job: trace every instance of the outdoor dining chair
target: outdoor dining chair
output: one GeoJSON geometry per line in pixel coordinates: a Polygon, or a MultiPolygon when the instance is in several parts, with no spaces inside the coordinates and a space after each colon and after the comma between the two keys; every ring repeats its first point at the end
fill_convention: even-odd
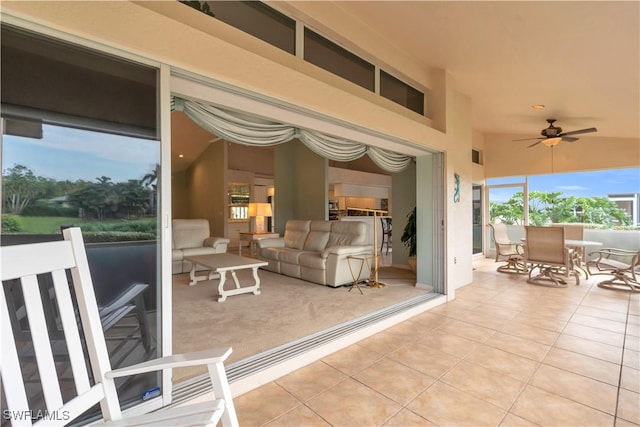
{"type": "Polygon", "coordinates": [[[612,248],[605,248],[588,254],[596,257],[587,263],[587,269],[591,275],[607,275],[613,277],[598,283],[598,287],[619,290],[629,290],[635,292],[640,292],[640,250],[634,251],[612,248]]]}
{"type": "Polygon", "coordinates": [[[562,287],[566,287],[567,283],[566,279],[570,276],[574,277],[576,281],[576,285],[579,285],[579,274],[574,268],[574,250],[566,247],[565,240],[565,229],[562,227],[551,227],[525,226],[526,243],[524,254],[525,262],[530,267],[529,276],[527,282],[533,284],[562,287]]]}
{"type": "Polygon", "coordinates": [[[498,272],[509,273],[516,273],[520,274],[528,271],[526,263],[524,261],[524,246],[522,242],[513,242],[509,240],[506,225],[502,223],[494,223],[488,225],[492,230],[493,240],[495,247],[496,255],[495,262],[506,261],[506,264],[501,265],[497,269],[498,272]]]}

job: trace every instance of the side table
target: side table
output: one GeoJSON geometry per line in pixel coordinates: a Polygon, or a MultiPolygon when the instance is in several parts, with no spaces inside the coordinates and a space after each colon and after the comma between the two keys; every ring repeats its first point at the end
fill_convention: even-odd
{"type": "Polygon", "coordinates": [[[257,231],[253,232],[239,232],[239,255],[242,256],[242,242],[249,242],[249,257],[255,257],[255,246],[257,241],[262,239],[269,238],[279,238],[280,236],[278,233],[262,231],[257,231]]]}
{"type": "Polygon", "coordinates": [[[360,282],[370,282],[371,276],[365,279],[361,277],[365,265],[366,265],[371,275],[371,265],[370,261],[374,260],[375,255],[371,254],[365,254],[363,255],[351,255],[347,256],[347,261],[349,268],[351,274],[353,279],[353,283],[349,289],[349,293],[355,286],[363,296],[363,293],[359,285],[360,282]],[[359,262],[359,267],[356,275],[352,266],[352,262],[359,262]]]}

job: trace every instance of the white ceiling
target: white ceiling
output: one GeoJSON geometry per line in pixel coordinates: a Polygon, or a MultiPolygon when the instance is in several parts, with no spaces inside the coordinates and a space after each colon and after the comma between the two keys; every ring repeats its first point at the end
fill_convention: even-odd
{"type": "Polygon", "coordinates": [[[473,129],[488,133],[504,133],[535,137],[547,124],[545,118],[557,118],[556,125],[567,131],[597,126],[599,132],[580,136],[640,138],[640,1],[586,1],[496,1],[492,2],[476,1],[342,1],[333,3],[375,30],[407,55],[417,60],[427,68],[445,69],[454,78],[457,88],[473,100],[473,129]],[[545,110],[535,110],[530,107],[535,104],[546,105],[545,110]]]}

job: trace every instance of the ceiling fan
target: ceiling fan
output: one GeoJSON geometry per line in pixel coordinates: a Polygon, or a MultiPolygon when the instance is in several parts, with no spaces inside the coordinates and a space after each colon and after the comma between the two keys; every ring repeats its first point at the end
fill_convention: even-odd
{"type": "Polygon", "coordinates": [[[594,132],[598,132],[595,127],[572,131],[567,132],[563,132],[561,128],[553,125],[556,119],[550,119],[545,120],[549,123],[549,127],[543,129],[541,132],[542,137],[536,138],[529,138],[513,140],[514,141],[521,141],[537,139],[538,141],[528,146],[530,148],[538,144],[542,143],[548,147],[552,147],[556,145],[561,141],[575,142],[579,139],[570,135],[575,135],[594,132]]]}

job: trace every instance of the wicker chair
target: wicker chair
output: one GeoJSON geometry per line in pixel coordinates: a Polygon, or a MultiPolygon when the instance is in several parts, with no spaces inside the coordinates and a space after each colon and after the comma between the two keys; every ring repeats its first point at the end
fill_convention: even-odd
{"type": "Polygon", "coordinates": [[[489,226],[492,229],[493,239],[496,251],[496,262],[505,261],[507,263],[497,268],[497,272],[522,274],[528,272],[527,265],[524,261],[523,243],[519,242],[511,242],[507,234],[507,230],[505,225],[501,223],[489,224],[489,226]]]}
{"type": "Polygon", "coordinates": [[[576,285],[580,284],[579,275],[574,268],[574,250],[565,246],[565,231],[564,227],[547,227],[525,226],[526,239],[525,252],[525,261],[530,267],[529,278],[527,282],[532,284],[562,287],[566,287],[567,283],[566,279],[570,276],[575,277],[576,285]],[[537,275],[533,274],[537,269],[537,275]]]}
{"type": "Polygon", "coordinates": [[[591,256],[598,256],[586,263],[590,275],[609,275],[614,277],[598,283],[599,287],[618,290],[630,290],[634,292],[640,292],[640,284],[638,280],[640,275],[640,251],[634,251],[612,248],[605,248],[588,254],[591,256]]]}

